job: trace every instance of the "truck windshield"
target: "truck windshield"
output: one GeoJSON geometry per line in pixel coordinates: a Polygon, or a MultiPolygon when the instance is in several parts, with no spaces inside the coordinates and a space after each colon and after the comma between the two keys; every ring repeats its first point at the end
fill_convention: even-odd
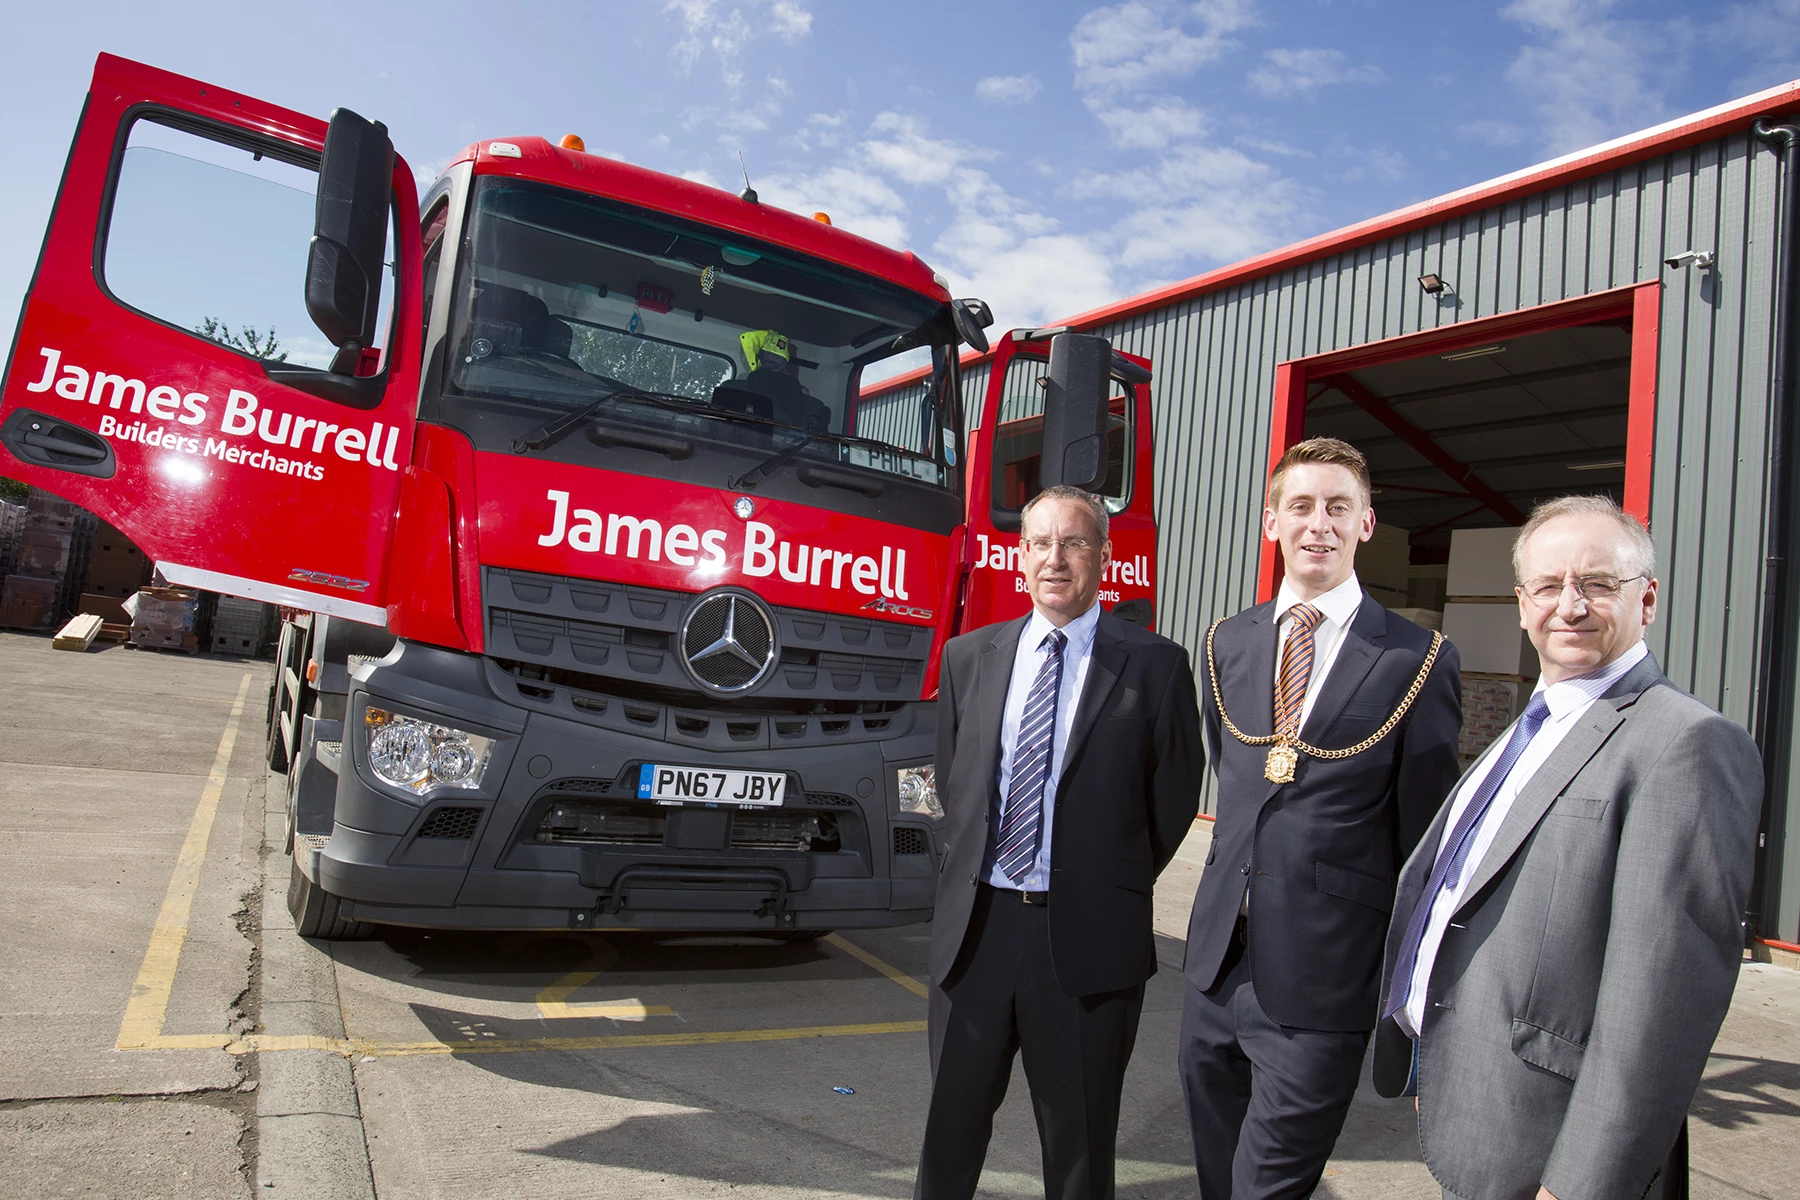
{"type": "MultiPolygon", "coordinates": [[[[541,184],[483,177],[475,180],[442,392],[429,416],[464,429],[481,449],[541,453],[564,461],[606,463],[607,430],[624,426],[650,432],[649,447],[679,445],[680,474],[689,478],[707,446],[744,468],[801,442],[793,457],[868,472],[888,484],[943,490],[960,489],[952,431],[959,422],[926,399],[902,411],[858,405],[862,376],[892,373],[882,361],[927,346],[949,346],[955,338],[947,307],[931,298],[834,264],[675,217],[541,184]],[[570,413],[582,417],[550,446],[540,432],[570,413]]],[[[639,470],[656,470],[652,454],[637,464],[639,470]]],[[[728,463],[718,463],[718,486],[724,486],[728,463]]]]}

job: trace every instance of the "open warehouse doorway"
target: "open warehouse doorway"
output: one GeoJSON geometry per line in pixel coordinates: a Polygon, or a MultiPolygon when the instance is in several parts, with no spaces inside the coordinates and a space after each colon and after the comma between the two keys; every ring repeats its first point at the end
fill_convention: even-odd
{"type": "MultiPolygon", "coordinates": [[[[1657,284],[1652,284],[1281,364],[1272,456],[1305,437],[1334,435],[1359,447],[1369,458],[1377,519],[1376,537],[1357,552],[1358,579],[1372,598],[1454,641],[1462,658],[1464,720],[1461,755],[1469,763],[1514,718],[1538,678],[1537,657],[1518,623],[1510,558],[1512,537],[1535,503],[1569,493],[1606,494],[1646,519],[1654,406],[1657,284]]],[[[1272,596],[1280,571],[1272,546],[1265,546],[1261,591],[1272,596]]]]}

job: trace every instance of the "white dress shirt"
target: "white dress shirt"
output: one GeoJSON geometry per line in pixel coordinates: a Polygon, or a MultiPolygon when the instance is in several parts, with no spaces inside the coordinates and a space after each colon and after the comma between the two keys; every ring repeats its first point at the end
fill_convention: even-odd
{"type": "MultiPolygon", "coordinates": [[[[1343,635],[1361,603],[1364,594],[1353,571],[1344,582],[1310,601],[1305,601],[1321,611],[1322,619],[1314,629],[1314,658],[1301,712],[1300,727],[1304,727],[1343,642],[1343,635]]],[[[1275,678],[1279,681],[1281,657],[1294,623],[1286,619],[1290,609],[1303,602],[1285,579],[1278,593],[1274,613],[1278,628],[1275,668],[1275,678]]]]}
{"type": "MultiPolygon", "coordinates": [[[[1433,906],[1423,933],[1406,1005],[1396,1013],[1397,1022],[1415,1039],[1423,1026],[1429,981],[1436,956],[1450,922],[1518,795],[1594,702],[1648,654],[1647,646],[1642,641],[1590,675],[1567,679],[1546,687],[1541,678],[1533,694],[1543,694],[1549,713],[1494,796],[1486,813],[1474,830],[1461,878],[1454,888],[1441,888],[1436,898],[1420,898],[1433,906]]],[[[1444,843],[1502,752],[1513,730],[1510,725],[1465,777],[1452,796],[1436,854],[1444,853],[1444,843]]]]}
{"type": "Polygon", "coordinates": [[[1050,767],[1042,800],[1039,852],[1023,880],[1015,882],[998,867],[996,852],[1011,780],[1016,740],[1029,693],[1049,652],[1043,640],[1056,627],[1034,609],[1019,639],[1003,712],[998,786],[1000,802],[990,816],[991,834],[983,869],[983,880],[995,888],[1047,892],[1049,886],[1054,805],[1075,711],[1091,657],[1100,609],[1097,602],[1084,613],[1061,628],[1066,637],[1051,749],[1050,767]]]}

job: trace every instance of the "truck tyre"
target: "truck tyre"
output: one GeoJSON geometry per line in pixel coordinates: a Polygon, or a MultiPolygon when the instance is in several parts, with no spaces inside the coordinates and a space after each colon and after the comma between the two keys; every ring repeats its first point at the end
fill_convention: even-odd
{"type": "Polygon", "coordinates": [[[340,899],[306,878],[296,862],[291,864],[287,906],[300,936],[330,941],[345,940],[362,940],[372,937],[375,931],[374,924],[342,918],[340,899]]]}
{"type": "Polygon", "coordinates": [[[286,773],[289,765],[287,749],[281,733],[279,717],[281,709],[279,701],[280,681],[279,677],[280,659],[278,655],[277,664],[277,679],[270,684],[268,703],[268,716],[266,756],[270,771],[280,774],[286,773]]]}

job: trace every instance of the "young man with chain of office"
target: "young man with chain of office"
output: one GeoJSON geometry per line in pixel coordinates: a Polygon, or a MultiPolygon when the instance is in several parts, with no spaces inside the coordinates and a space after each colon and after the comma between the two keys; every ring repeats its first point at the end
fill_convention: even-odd
{"type": "Polygon", "coordinates": [[[1277,598],[1217,623],[1207,634],[1201,693],[1205,739],[1219,784],[1213,841],[1191,915],[1184,968],[1188,984],[1178,1053],[1203,1200],[1268,1200],[1309,1195],[1316,1186],[1348,1112],[1376,1014],[1383,943],[1399,870],[1459,775],[1460,679],[1455,646],[1386,609],[1361,591],[1354,569],[1356,547],[1374,533],[1370,476],[1361,452],[1338,439],[1314,438],[1290,448],[1272,471],[1262,533],[1281,550],[1286,573],[1277,598]]]}

